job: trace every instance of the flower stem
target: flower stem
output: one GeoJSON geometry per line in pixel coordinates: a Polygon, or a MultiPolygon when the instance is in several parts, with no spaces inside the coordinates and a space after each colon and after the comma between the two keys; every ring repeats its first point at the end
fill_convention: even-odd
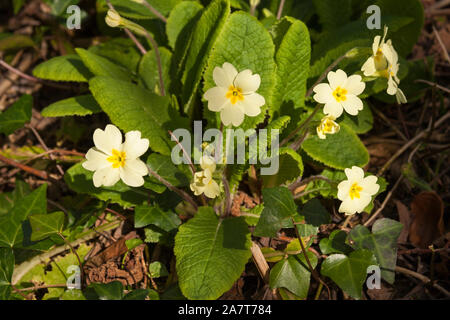
{"type": "Polygon", "coordinates": [[[165,23],[167,23],[167,18],[164,16],[157,10],[152,6],[145,0],[144,0],[142,4],[147,8],[157,17],[165,23]]]}

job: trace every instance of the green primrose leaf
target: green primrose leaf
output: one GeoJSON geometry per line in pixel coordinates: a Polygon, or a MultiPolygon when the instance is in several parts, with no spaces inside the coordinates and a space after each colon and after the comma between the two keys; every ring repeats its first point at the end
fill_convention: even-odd
{"type": "MultiPolygon", "coordinates": [[[[187,176],[176,166],[172,163],[171,157],[153,153],[147,158],[147,164],[151,170],[152,170],[167,181],[174,186],[179,187],[183,187],[189,185],[189,180],[187,176]]],[[[158,192],[159,190],[154,191],[159,193],[167,189],[165,185],[164,185],[158,180],[154,177],[152,175],[149,179],[149,184],[145,185],[150,187],[150,182],[152,186],[162,186],[162,191],[158,192]]]]}
{"type": "Polygon", "coordinates": [[[76,48],[75,50],[78,54],[85,65],[95,76],[105,76],[125,81],[130,81],[131,79],[130,75],[128,71],[112,62],[108,59],[101,56],[95,54],[90,51],[80,48],[76,48]]]}
{"type": "Polygon", "coordinates": [[[372,251],[376,257],[381,269],[381,277],[392,285],[395,279],[395,269],[397,257],[397,240],[403,228],[403,224],[397,221],[385,218],[376,221],[373,226],[371,232],[365,227],[361,225],[356,226],[349,234],[349,240],[353,248],[358,249],[367,249],[372,251]]]}
{"type": "Polygon", "coordinates": [[[178,115],[169,105],[170,101],[168,97],[161,97],[134,84],[127,82],[107,77],[95,77],[89,81],[89,86],[95,98],[105,113],[108,115],[112,122],[125,132],[136,130],[141,131],[143,138],[149,139],[150,147],[155,151],[165,155],[170,155],[174,144],[170,139],[168,131],[187,127],[186,121],[178,115]]]}
{"type": "Polygon", "coordinates": [[[242,217],[236,218],[219,219],[211,207],[201,207],[193,218],[186,223],[181,225],[175,239],[176,268],[179,279],[179,285],[183,294],[190,299],[216,299],[226,291],[230,289],[234,282],[240,277],[251,254],[250,248],[251,244],[250,235],[247,225],[242,217]]]}
{"type": "Polygon", "coordinates": [[[174,7],[169,16],[167,20],[166,28],[166,32],[170,46],[175,49],[177,41],[178,41],[179,35],[185,36],[184,32],[183,32],[190,22],[202,11],[203,7],[200,3],[192,1],[182,1],[174,7]]]}
{"type": "Polygon", "coordinates": [[[98,45],[89,47],[88,51],[97,55],[108,59],[116,64],[126,68],[132,72],[136,72],[138,66],[141,59],[141,55],[137,48],[135,44],[131,39],[127,38],[114,38],[98,45]]]}
{"type": "Polygon", "coordinates": [[[56,57],[42,63],[35,67],[33,71],[33,75],[39,78],[48,80],[59,81],[87,82],[93,75],[85,65],[79,56],[74,54],[68,54],[70,55],[60,56],[56,57]]]}
{"type": "MultiPolygon", "coordinates": [[[[160,81],[159,77],[159,73],[154,50],[149,50],[142,58],[139,67],[139,74],[141,77],[144,84],[147,89],[158,94],[161,94],[160,81]]],[[[159,47],[163,78],[164,87],[166,91],[170,86],[170,78],[169,74],[171,62],[172,54],[169,50],[161,47],[160,49],[159,47]]]]}
{"type": "Polygon", "coordinates": [[[310,135],[302,144],[302,148],[310,157],[331,167],[342,170],[354,166],[364,167],[369,162],[369,155],[367,150],[356,134],[348,127],[344,124],[342,124],[339,132],[332,135],[327,135],[326,139],[319,139],[317,135],[310,135]]]}
{"type": "Polygon", "coordinates": [[[49,236],[54,234],[61,233],[64,226],[64,222],[65,216],[63,212],[58,211],[50,214],[39,214],[31,215],[29,218],[32,230],[31,241],[38,241],[43,239],[49,236]]]}
{"type": "Polygon", "coordinates": [[[304,168],[302,158],[297,152],[290,148],[285,148],[279,149],[279,169],[277,173],[273,175],[268,175],[262,176],[263,186],[264,188],[268,188],[285,184],[292,182],[302,176],[304,168]]]}
{"type": "MultiPolygon", "coordinates": [[[[273,90],[275,83],[275,69],[274,54],[275,48],[270,35],[261,23],[256,18],[245,12],[239,11],[234,13],[230,16],[216,42],[213,50],[208,60],[208,67],[205,72],[204,77],[204,92],[216,85],[213,79],[213,71],[215,67],[221,67],[226,62],[231,63],[239,72],[248,69],[257,74],[261,77],[261,84],[257,92],[265,98],[266,105],[261,107],[261,113],[255,117],[246,117],[241,127],[245,129],[255,128],[257,124],[263,121],[268,107],[271,103],[273,90]]],[[[206,106],[204,109],[204,116],[213,123],[220,124],[220,113],[216,113],[209,111],[206,106]]]]}
{"type": "Polygon", "coordinates": [[[309,71],[311,50],[310,38],[308,30],[304,23],[296,19],[289,17],[285,17],[273,27],[272,31],[276,48],[276,53],[275,58],[277,66],[276,79],[276,87],[273,98],[273,107],[268,111],[272,114],[279,110],[282,115],[289,115],[293,118],[295,123],[298,119],[295,118],[296,114],[294,110],[304,105],[304,99],[306,92],[306,88],[309,71]]]}
{"type": "Polygon", "coordinates": [[[362,294],[362,287],[367,276],[367,268],[372,265],[377,265],[376,259],[371,251],[362,249],[352,252],[347,256],[343,254],[335,254],[328,256],[321,266],[321,274],[330,278],[344,291],[352,297],[356,299],[360,299],[362,294]]]}
{"type": "Polygon", "coordinates": [[[352,1],[350,0],[313,0],[313,2],[319,17],[319,20],[323,26],[324,31],[328,31],[333,30],[349,22],[352,11],[351,9],[352,1]]]}
{"type": "Polygon", "coordinates": [[[229,0],[214,0],[205,8],[194,29],[188,53],[187,54],[182,79],[183,86],[182,99],[183,103],[187,104],[197,90],[201,79],[201,76],[206,65],[207,60],[211,50],[218,36],[222,29],[229,14],[230,9],[229,0]]]}
{"type": "Polygon", "coordinates": [[[53,117],[74,116],[72,115],[83,116],[90,115],[96,113],[102,112],[102,110],[92,95],[83,95],[58,101],[44,108],[41,113],[43,117],[53,117]]]}
{"type": "Polygon", "coordinates": [[[12,133],[16,130],[24,126],[25,123],[30,121],[32,113],[33,100],[32,96],[28,95],[24,95],[11,106],[7,110],[0,113],[0,132],[8,135],[12,133]]]}

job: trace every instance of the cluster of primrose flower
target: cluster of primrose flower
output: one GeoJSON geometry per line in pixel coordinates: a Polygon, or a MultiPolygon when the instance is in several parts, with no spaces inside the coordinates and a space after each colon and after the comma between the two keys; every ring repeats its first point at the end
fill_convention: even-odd
{"type": "MultiPolygon", "coordinates": [[[[112,186],[120,180],[131,187],[138,187],[144,184],[144,177],[149,173],[146,164],[138,158],[148,150],[149,144],[148,139],[141,139],[140,131],[132,131],[125,134],[125,142],[122,143],[122,135],[119,129],[112,125],[107,125],[105,130],[97,129],[93,137],[95,146],[88,151],[83,167],[90,171],[94,171],[93,180],[95,187],[112,186]]],[[[266,103],[264,97],[256,92],[261,84],[260,76],[247,69],[239,73],[231,63],[227,62],[213,70],[213,77],[216,87],[211,88],[203,95],[208,104],[208,109],[214,112],[220,112],[221,121],[225,125],[240,126],[244,120],[245,116],[254,117],[261,113],[261,107],[266,103]]],[[[364,92],[365,85],[360,75],[348,75],[340,69],[335,72],[331,71],[327,74],[328,83],[321,83],[313,88],[315,101],[324,105],[323,112],[325,116],[316,130],[319,139],[325,139],[327,134],[333,134],[339,131],[339,126],[335,121],[345,111],[351,115],[357,115],[363,108],[363,103],[358,96],[364,92]]],[[[388,80],[387,94],[396,95],[398,103],[406,103],[405,96],[398,86],[400,81],[396,75],[399,69],[398,56],[390,40],[385,42],[387,31],[386,26],[383,38],[376,36],[372,45],[373,54],[364,64],[361,69],[365,76],[384,77],[388,80]]],[[[362,168],[354,166],[345,170],[347,179],[338,184],[338,199],[342,201],[338,211],[349,215],[362,212],[380,188],[374,175],[365,177],[362,168]]],[[[216,198],[220,193],[220,187],[213,177],[216,167],[214,159],[209,156],[203,156],[200,161],[201,170],[195,173],[189,188],[198,196],[203,194],[209,198],[216,198]]],[[[126,22],[117,12],[110,10],[105,21],[112,27],[120,26],[126,22]]]]}
{"type": "MultiPolygon", "coordinates": [[[[326,116],[321,121],[316,130],[317,134],[320,139],[326,139],[326,134],[333,134],[339,132],[339,126],[334,120],[341,116],[344,110],[351,115],[356,116],[363,108],[363,103],[358,97],[365,90],[365,84],[360,75],[353,75],[349,77],[343,70],[340,69],[335,72],[331,71],[327,74],[328,83],[320,83],[312,89],[316,93],[313,98],[319,103],[324,104],[323,112],[326,116]]],[[[391,95],[395,95],[398,103],[407,103],[406,98],[403,92],[398,86],[400,81],[397,75],[399,68],[398,55],[393,46],[391,40],[385,41],[388,28],[384,27],[384,37],[376,36],[372,46],[373,55],[364,63],[361,69],[365,76],[380,77],[387,78],[388,82],[387,94],[391,95]]]]}

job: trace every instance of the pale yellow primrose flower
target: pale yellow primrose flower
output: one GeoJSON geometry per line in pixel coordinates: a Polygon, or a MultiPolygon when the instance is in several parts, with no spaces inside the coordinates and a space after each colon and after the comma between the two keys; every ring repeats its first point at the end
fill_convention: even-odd
{"type": "Polygon", "coordinates": [[[373,54],[363,65],[361,69],[365,76],[374,76],[388,78],[388,86],[387,93],[390,95],[396,95],[396,99],[399,104],[407,102],[405,95],[398,86],[400,84],[400,80],[397,76],[398,70],[399,70],[398,55],[392,44],[391,40],[385,41],[388,29],[385,25],[383,39],[379,35],[375,36],[372,48],[373,54]]]}
{"type": "Polygon", "coordinates": [[[119,27],[117,26],[121,25],[121,21],[122,19],[120,15],[117,11],[110,9],[109,9],[105,18],[105,21],[107,25],[114,28],[115,27],[119,27]]]}
{"type": "Polygon", "coordinates": [[[107,125],[104,131],[100,129],[96,129],[93,136],[95,146],[88,151],[86,155],[87,160],[81,164],[87,170],[94,171],[93,182],[95,187],[106,186],[112,186],[117,183],[120,179],[126,184],[133,187],[138,187],[144,184],[143,176],[148,175],[148,169],[144,162],[139,159],[149,148],[149,139],[141,139],[141,133],[138,131],[131,131],[125,134],[125,142],[122,144],[122,135],[119,129],[113,125],[107,125]]]}
{"type": "Polygon", "coordinates": [[[225,126],[229,125],[238,126],[243,122],[245,115],[254,117],[260,114],[261,108],[265,103],[264,97],[255,92],[260,88],[261,79],[258,74],[252,74],[252,71],[247,69],[238,73],[238,72],[232,64],[225,62],[222,67],[216,67],[213,71],[213,77],[214,81],[217,86],[210,89],[204,94],[204,99],[208,100],[208,109],[214,112],[220,112],[221,120],[225,126]]]}
{"type": "Polygon", "coordinates": [[[215,198],[220,194],[220,190],[219,186],[216,181],[212,178],[212,174],[213,174],[216,168],[216,163],[215,165],[214,159],[208,156],[203,156],[200,161],[200,165],[203,170],[195,173],[194,176],[194,181],[190,185],[191,190],[193,191],[196,196],[200,195],[204,193],[208,198],[215,198]]]}
{"type": "Polygon", "coordinates": [[[356,166],[354,166],[350,169],[345,169],[345,173],[348,179],[339,183],[338,188],[338,199],[342,201],[338,211],[346,214],[349,215],[362,212],[369,204],[372,198],[378,191],[380,187],[377,183],[377,176],[370,176],[364,177],[364,173],[363,169],[356,166]]]}
{"type": "Polygon", "coordinates": [[[321,121],[319,125],[316,129],[318,137],[321,139],[326,139],[326,134],[334,134],[338,132],[339,132],[340,128],[339,124],[334,121],[336,119],[332,116],[325,116],[321,121]]]}
{"type": "Polygon", "coordinates": [[[357,115],[359,111],[363,109],[363,104],[361,100],[358,96],[365,90],[365,84],[362,80],[361,76],[357,75],[353,75],[347,78],[347,74],[342,70],[340,69],[335,72],[330,71],[327,76],[329,83],[321,83],[315,86],[313,90],[316,93],[313,98],[319,103],[325,104],[323,112],[324,114],[332,116],[336,119],[342,114],[344,110],[351,115],[357,115]]]}

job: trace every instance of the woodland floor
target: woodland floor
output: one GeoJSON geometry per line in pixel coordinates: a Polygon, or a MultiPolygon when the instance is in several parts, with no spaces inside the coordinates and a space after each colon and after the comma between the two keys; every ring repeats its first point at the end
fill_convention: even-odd
{"type": "MultiPolygon", "coordinates": [[[[450,119],[427,134],[423,135],[428,126],[437,120],[438,115],[448,112],[449,101],[450,63],[449,57],[444,52],[450,51],[450,6],[437,10],[431,10],[436,0],[423,0],[427,14],[425,25],[419,41],[408,59],[423,59],[433,56],[435,80],[442,88],[436,87],[432,83],[421,100],[401,106],[394,105],[388,106],[374,99],[374,129],[361,137],[371,156],[367,171],[376,173],[383,169],[383,175],[389,183],[388,190],[379,196],[374,206],[378,217],[387,217],[398,220],[407,226],[399,238],[398,266],[407,270],[399,269],[393,286],[383,282],[381,290],[370,290],[365,293],[365,299],[434,299],[449,298],[435,284],[434,280],[439,280],[439,286],[450,292],[449,263],[450,243],[449,220],[450,186],[450,119]],[[407,144],[411,146],[397,157],[393,157],[398,150],[407,144]],[[432,188],[433,192],[424,192],[422,183],[432,188]],[[421,139],[414,138],[422,134],[421,139]]],[[[28,172],[0,162],[0,193],[14,190],[16,179],[21,178],[33,188],[48,182],[49,207],[56,210],[64,197],[71,194],[62,178],[62,173],[69,168],[74,159],[90,148],[92,133],[97,127],[104,127],[108,120],[105,114],[67,119],[42,117],[38,112],[51,103],[77,94],[80,89],[78,85],[62,89],[47,86],[23,78],[0,67],[0,110],[4,110],[23,94],[32,94],[34,98],[33,118],[28,127],[21,129],[6,137],[0,135],[0,152],[10,152],[25,156],[22,163],[50,174],[49,179],[44,180],[28,172]],[[32,146],[56,151],[50,160],[47,156],[32,157],[23,150],[22,146],[32,146]]],[[[124,240],[138,236],[132,226],[132,213],[110,205],[108,211],[123,220],[119,228],[101,235],[93,240],[93,249],[89,254],[85,268],[87,282],[106,282],[117,280],[139,287],[148,283],[155,287],[164,286],[164,282],[159,283],[147,278],[144,272],[148,261],[165,261],[170,268],[174,268],[172,252],[159,245],[152,246],[148,252],[138,248],[126,258],[127,271],[119,269],[120,257],[126,250],[124,240]]],[[[46,24],[54,28],[54,32],[47,32],[38,48],[18,51],[11,65],[29,75],[33,67],[44,60],[67,53],[65,43],[69,42],[73,46],[87,47],[99,40],[95,34],[95,26],[76,33],[64,31],[50,22],[45,14],[38,14],[39,1],[30,1],[18,16],[13,16],[0,13],[0,31],[32,35],[38,26],[46,24]]],[[[254,264],[249,263],[243,275],[221,299],[272,299],[276,298],[263,282],[254,264]]],[[[328,206],[333,210],[333,223],[320,230],[320,237],[327,236],[332,230],[350,228],[369,219],[366,214],[355,216],[346,227],[342,216],[338,215],[332,203],[328,206]]],[[[259,239],[261,245],[283,248],[293,235],[287,234],[274,240],[259,239]]],[[[251,207],[255,203],[247,194],[243,193],[234,201],[251,207]]],[[[332,299],[349,299],[336,287],[331,285],[332,299]]],[[[34,296],[39,299],[47,289],[35,291],[34,296]]],[[[96,226],[100,225],[106,213],[100,213],[96,226]]],[[[316,292],[317,284],[313,279],[310,292],[316,292]]],[[[323,292],[319,299],[327,299],[327,293],[323,292]]]]}

